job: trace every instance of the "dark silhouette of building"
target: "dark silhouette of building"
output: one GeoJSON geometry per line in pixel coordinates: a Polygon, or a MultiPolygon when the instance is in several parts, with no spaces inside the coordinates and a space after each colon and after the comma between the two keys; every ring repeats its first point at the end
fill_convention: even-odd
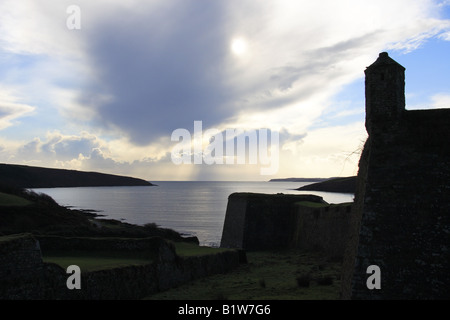
{"type": "Polygon", "coordinates": [[[360,160],[355,205],[356,214],[353,218],[349,244],[344,263],[342,283],[342,299],[450,299],[450,113],[450,109],[416,110],[405,110],[405,68],[389,57],[384,51],[375,62],[365,70],[366,82],[366,128],[369,135],[360,160]],[[368,268],[373,265],[379,266],[380,289],[370,289],[366,282],[372,275],[368,268]]]}

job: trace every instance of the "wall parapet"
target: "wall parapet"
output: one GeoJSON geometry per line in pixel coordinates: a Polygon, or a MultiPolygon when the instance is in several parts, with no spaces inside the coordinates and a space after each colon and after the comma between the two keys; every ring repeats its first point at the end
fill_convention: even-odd
{"type": "Polygon", "coordinates": [[[221,247],[236,248],[247,250],[260,250],[294,248],[305,250],[319,250],[329,257],[343,257],[346,240],[348,236],[350,219],[352,212],[353,203],[331,205],[325,202],[322,197],[313,195],[255,194],[249,193],[236,193],[229,196],[222,238],[221,247]]]}
{"type": "Polygon", "coordinates": [[[51,299],[62,300],[91,300],[140,299],[196,279],[214,274],[230,272],[240,264],[242,252],[235,250],[229,250],[211,254],[196,256],[181,257],[177,255],[174,246],[169,242],[161,238],[132,239],[108,238],[95,239],[91,238],[67,238],[48,236],[35,237],[30,234],[0,237],[0,299],[7,300],[51,299]],[[69,276],[63,268],[57,264],[43,262],[41,250],[85,250],[90,243],[90,250],[104,250],[147,251],[157,258],[152,260],[147,264],[126,266],[108,269],[85,272],[81,272],[81,290],[69,290],[65,284],[69,276]]]}

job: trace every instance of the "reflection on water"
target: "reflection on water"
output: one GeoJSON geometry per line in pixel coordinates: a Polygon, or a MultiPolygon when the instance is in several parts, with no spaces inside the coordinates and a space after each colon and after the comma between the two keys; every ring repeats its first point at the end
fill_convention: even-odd
{"type": "Polygon", "coordinates": [[[346,194],[292,190],[310,183],[306,182],[189,182],[160,181],[162,182],[154,182],[158,186],[126,187],[101,187],[33,189],[37,192],[46,193],[56,200],[60,205],[69,206],[80,209],[87,209],[98,210],[105,218],[120,220],[134,224],[155,223],[162,227],[173,229],[179,232],[197,236],[202,245],[219,246],[225,216],[228,196],[232,193],[239,192],[301,194],[315,194],[321,196],[329,203],[353,202],[353,194],[346,194]]]}

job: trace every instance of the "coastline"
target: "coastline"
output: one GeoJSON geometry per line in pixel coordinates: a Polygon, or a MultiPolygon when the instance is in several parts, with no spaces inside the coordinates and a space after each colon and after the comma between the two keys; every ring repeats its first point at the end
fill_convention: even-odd
{"type": "Polygon", "coordinates": [[[48,168],[22,165],[8,164],[0,163],[0,177],[1,185],[4,186],[19,188],[52,188],[75,187],[119,186],[156,186],[148,181],[141,179],[132,177],[96,172],[91,172],[72,170],[48,168]]]}

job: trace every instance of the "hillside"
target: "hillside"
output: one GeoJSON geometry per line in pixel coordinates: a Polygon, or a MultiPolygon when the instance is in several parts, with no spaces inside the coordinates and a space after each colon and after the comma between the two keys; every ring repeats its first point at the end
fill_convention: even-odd
{"type": "Polygon", "coordinates": [[[308,191],[322,191],[327,192],[350,193],[354,193],[356,189],[356,175],[351,177],[339,178],[334,178],[321,182],[311,184],[301,187],[295,190],[308,191]]]}
{"type": "Polygon", "coordinates": [[[319,182],[327,180],[326,178],[280,178],[278,179],[272,179],[268,181],[270,182],[319,182]]]}
{"type": "Polygon", "coordinates": [[[198,243],[198,239],[194,237],[186,237],[173,230],[159,227],[156,224],[150,223],[143,226],[131,224],[111,219],[100,219],[96,213],[89,211],[72,209],[58,205],[50,196],[29,190],[0,186],[0,236],[24,233],[30,233],[37,235],[75,236],[94,237],[123,237],[138,238],[156,236],[177,241],[183,240],[198,243]]]}
{"type": "Polygon", "coordinates": [[[153,184],[144,180],[130,177],[93,172],[86,172],[73,170],[57,169],[20,165],[4,164],[0,164],[0,184],[20,188],[42,188],[65,187],[86,187],[109,186],[152,186],[153,184]]]}

